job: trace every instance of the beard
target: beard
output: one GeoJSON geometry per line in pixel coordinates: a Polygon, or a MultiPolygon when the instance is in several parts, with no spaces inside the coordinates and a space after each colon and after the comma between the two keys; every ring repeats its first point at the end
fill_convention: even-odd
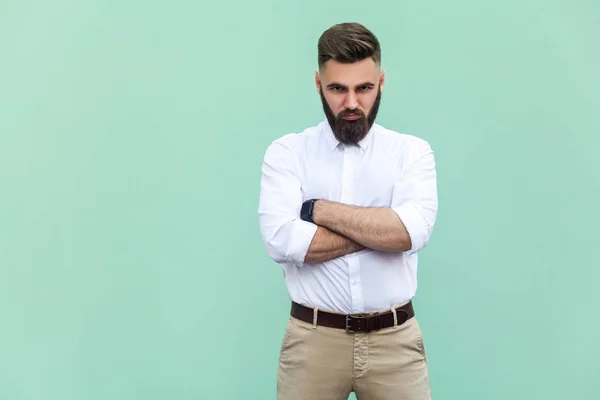
{"type": "Polygon", "coordinates": [[[359,109],[352,110],[346,109],[342,111],[336,116],[329,106],[321,89],[320,94],[324,112],[331,128],[337,140],[344,144],[351,144],[355,145],[365,138],[375,121],[379,108],[381,96],[381,91],[378,87],[378,93],[374,103],[368,115],[366,115],[359,109]],[[349,115],[359,115],[360,118],[350,121],[342,118],[349,115]]]}

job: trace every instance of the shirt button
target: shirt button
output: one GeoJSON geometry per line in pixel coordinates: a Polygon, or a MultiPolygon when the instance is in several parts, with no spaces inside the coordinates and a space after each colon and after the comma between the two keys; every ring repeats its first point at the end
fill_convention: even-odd
{"type": "Polygon", "coordinates": [[[357,284],[357,281],[353,281],[352,284],[354,286],[358,285],[357,284]]]}

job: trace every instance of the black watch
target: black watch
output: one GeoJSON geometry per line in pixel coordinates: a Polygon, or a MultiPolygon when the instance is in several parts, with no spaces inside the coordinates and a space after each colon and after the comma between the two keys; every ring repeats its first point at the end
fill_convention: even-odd
{"type": "Polygon", "coordinates": [[[315,202],[319,199],[312,199],[305,201],[302,205],[300,215],[301,219],[308,222],[314,223],[313,219],[312,219],[314,207],[315,202]]]}

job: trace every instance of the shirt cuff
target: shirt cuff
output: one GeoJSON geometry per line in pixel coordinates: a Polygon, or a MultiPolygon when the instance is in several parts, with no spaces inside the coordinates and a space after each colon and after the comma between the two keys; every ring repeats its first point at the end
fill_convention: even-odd
{"type": "Polygon", "coordinates": [[[302,220],[298,219],[294,221],[287,250],[286,258],[287,262],[299,267],[304,264],[304,260],[314,236],[318,228],[318,225],[302,220]]]}
{"type": "Polygon", "coordinates": [[[427,222],[415,207],[409,204],[398,207],[392,208],[401,220],[405,227],[411,239],[411,249],[404,252],[409,255],[419,251],[426,245],[429,235],[429,227],[427,226],[427,222]]]}

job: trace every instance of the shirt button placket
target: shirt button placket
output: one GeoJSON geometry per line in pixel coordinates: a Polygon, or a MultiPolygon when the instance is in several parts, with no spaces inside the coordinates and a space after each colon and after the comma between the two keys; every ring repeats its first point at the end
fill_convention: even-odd
{"type": "MultiPolygon", "coordinates": [[[[352,198],[353,180],[356,166],[358,165],[360,158],[359,148],[352,146],[344,146],[344,158],[342,184],[342,188],[340,198],[340,203],[352,204],[352,198]]],[[[351,254],[346,257],[348,262],[350,290],[352,310],[353,313],[360,312],[363,308],[363,303],[362,292],[359,279],[360,273],[360,266],[358,258],[355,254],[351,254]]]]}

